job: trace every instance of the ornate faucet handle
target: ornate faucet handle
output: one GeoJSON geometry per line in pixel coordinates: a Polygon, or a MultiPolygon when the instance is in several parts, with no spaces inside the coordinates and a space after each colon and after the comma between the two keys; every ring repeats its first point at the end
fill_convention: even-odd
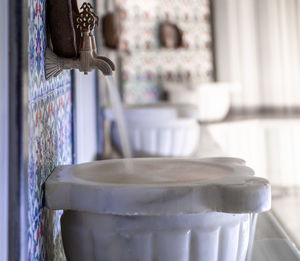
{"type": "Polygon", "coordinates": [[[85,32],[90,32],[94,30],[95,25],[98,25],[99,17],[92,11],[93,9],[92,5],[90,3],[86,3],[85,1],[81,7],[82,11],[79,14],[76,19],[77,25],[76,23],[76,28],[80,30],[82,33],[85,32]]]}

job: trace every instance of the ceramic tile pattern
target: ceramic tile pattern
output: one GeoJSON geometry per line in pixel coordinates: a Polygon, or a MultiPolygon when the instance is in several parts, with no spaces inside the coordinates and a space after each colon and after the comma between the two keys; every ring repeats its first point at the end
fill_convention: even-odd
{"type": "Polygon", "coordinates": [[[29,116],[28,120],[29,128],[29,153],[28,176],[28,260],[64,260],[64,254],[62,248],[60,233],[60,220],[61,212],[57,211],[51,211],[43,208],[43,183],[56,165],[72,163],[72,151],[71,92],[71,79],[70,72],[65,72],[56,78],[46,81],[44,69],[44,55],[46,44],[45,19],[45,0],[28,0],[29,32],[28,56],[29,70],[29,116]]]}
{"type": "MultiPolygon", "coordinates": [[[[65,72],[56,78],[49,81],[45,81],[44,62],[44,54],[46,45],[45,6],[46,0],[28,0],[29,41],[28,46],[29,81],[29,116],[28,120],[29,128],[29,155],[28,178],[28,260],[63,260],[64,256],[61,242],[59,221],[61,212],[54,212],[43,208],[43,183],[56,165],[72,163],[71,94],[71,77],[69,72],[65,72]]],[[[141,14],[151,17],[152,14],[146,14],[138,11],[139,17],[130,16],[130,12],[134,11],[136,7],[130,8],[130,2],[138,6],[145,5],[144,1],[128,0],[119,2],[128,9],[128,18],[123,26],[130,28],[131,21],[137,24],[142,21],[146,21],[143,25],[147,24],[146,31],[140,33],[139,37],[129,37],[130,41],[138,41],[138,49],[136,43],[132,49],[138,56],[129,56],[124,60],[125,65],[124,80],[128,87],[126,96],[128,101],[153,101],[158,99],[159,90],[156,79],[156,74],[152,75],[147,68],[151,65],[151,51],[157,47],[157,43],[150,43],[150,48],[145,48],[141,46],[148,46],[149,39],[156,39],[151,36],[155,31],[153,24],[147,22],[154,20],[142,18],[141,14]],[[134,61],[135,57],[137,61],[142,61],[141,68],[146,68],[137,75],[132,75],[131,71],[135,71],[140,64],[134,61]],[[140,84],[141,78],[145,87],[138,89],[131,79],[137,79],[140,84]]],[[[198,76],[203,80],[211,79],[212,63],[210,43],[211,39],[210,30],[208,26],[208,17],[209,11],[208,0],[194,1],[190,0],[185,3],[185,11],[191,5],[196,3],[199,11],[199,26],[196,31],[200,33],[201,40],[190,40],[189,32],[185,35],[186,41],[190,41],[190,52],[177,53],[170,55],[166,52],[161,54],[164,69],[166,64],[172,65],[176,61],[185,61],[185,69],[189,63],[189,57],[194,55],[195,50],[200,55],[198,61],[202,61],[198,76]],[[192,45],[197,42],[202,44],[198,45],[192,45]]],[[[160,8],[156,15],[159,19],[167,15],[162,10],[177,10],[178,1],[164,1],[163,2],[164,8],[160,8]]],[[[186,18],[182,17],[180,21],[188,27],[188,23],[184,22],[186,18]]],[[[178,16],[185,14],[180,7],[178,16]]],[[[156,64],[156,60],[152,60],[155,64],[154,68],[161,68],[156,64]]],[[[127,32],[122,37],[126,42],[127,32]]],[[[169,15],[172,21],[172,15],[175,11],[169,15]]]]}
{"type": "Polygon", "coordinates": [[[213,68],[212,39],[210,19],[210,4],[209,0],[153,0],[149,1],[129,0],[118,0],[117,3],[121,10],[121,23],[122,29],[120,39],[120,48],[122,52],[122,75],[125,102],[130,103],[146,103],[158,101],[160,95],[161,89],[165,81],[170,82],[182,82],[183,87],[188,81],[192,80],[194,85],[213,80],[213,68]],[[184,48],[173,50],[168,50],[159,47],[158,29],[159,24],[164,21],[169,21],[178,25],[183,33],[184,48]]]}

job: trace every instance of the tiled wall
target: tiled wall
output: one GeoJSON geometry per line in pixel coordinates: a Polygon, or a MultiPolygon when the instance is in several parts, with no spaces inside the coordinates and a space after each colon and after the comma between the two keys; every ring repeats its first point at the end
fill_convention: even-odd
{"type": "Polygon", "coordinates": [[[131,0],[118,0],[117,3],[121,10],[121,22],[122,30],[120,40],[120,48],[122,55],[122,76],[125,102],[130,103],[141,103],[153,102],[159,99],[160,89],[164,84],[164,82],[181,82],[183,89],[185,84],[192,81],[194,85],[213,80],[213,66],[212,43],[211,24],[210,19],[211,9],[209,0],[151,0],[147,1],[131,0]],[[169,21],[178,25],[183,32],[183,36],[184,48],[174,50],[170,49],[168,50],[159,47],[158,29],[159,24],[164,21],[169,21]]]}
{"type": "Polygon", "coordinates": [[[58,77],[47,81],[45,80],[44,63],[44,54],[46,45],[45,6],[45,0],[28,0],[29,38],[28,48],[29,86],[29,102],[28,100],[29,114],[28,122],[29,126],[29,138],[28,189],[28,252],[29,260],[64,260],[60,234],[60,225],[59,220],[62,213],[48,210],[43,207],[43,183],[56,165],[72,163],[72,152],[71,91],[71,79],[70,72],[65,72],[58,77]]]}

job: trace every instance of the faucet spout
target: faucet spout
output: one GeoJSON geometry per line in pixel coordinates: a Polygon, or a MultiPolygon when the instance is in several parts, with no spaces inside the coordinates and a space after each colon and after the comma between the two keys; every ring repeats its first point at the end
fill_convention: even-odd
{"type": "Polygon", "coordinates": [[[93,68],[94,66],[98,69],[105,75],[112,75],[112,71],[114,70],[114,65],[111,60],[110,61],[107,57],[104,61],[104,59],[94,58],[92,62],[93,64],[93,68]]]}
{"type": "Polygon", "coordinates": [[[91,41],[92,45],[92,50],[93,56],[94,58],[102,60],[109,64],[113,72],[114,70],[115,72],[115,66],[113,62],[108,58],[104,56],[98,56],[97,52],[96,41],[94,35],[90,34],[91,41]]]}
{"type": "Polygon", "coordinates": [[[96,56],[97,59],[102,60],[107,63],[110,67],[112,71],[115,71],[115,66],[113,62],[108,58],[104,56],[96,56]]]}

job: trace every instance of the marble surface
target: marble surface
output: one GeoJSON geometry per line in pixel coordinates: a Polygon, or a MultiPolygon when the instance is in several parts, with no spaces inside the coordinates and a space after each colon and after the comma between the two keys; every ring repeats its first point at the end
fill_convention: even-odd
{"type": "Polygon", "coordinates": [[[293,242],[300,248],[300,211],[299,209],[300,181],[298,173],[300,168],[299,161],[299,152],[300,128],[299,111],[295,110],[290,113],[287,111],[282,111],[278,113],[267,111],[261,114],[247,112],[249,115],[241,114],[231,115],[227,121],[202,126],[201,144],[197,156],[205,156],[207,152],[209,156],[225,156],[240,157],[246,159],[255,170],[258,176],[265,177],[270,181],[272,188],[272,209],[274,214],[286,231],[293,242]]]}
{"type": "MultiPolygon", "coordinates": [[[[161,102],[157,102],[152,104],[139,104],[131,105],[125,104],[123,105],[124,113],[125,117],[129,120],[141,120],[156,121],[168,119],[185,118],[191,118],[198,119],[199,113],[196,105],[180,103],[161,102]]],[[[108,107],[103,109],[104,117],[110,120],[114,120],[114,117],[112,109],[108,107]]]]}
{"type": "Polygon", "coordinates": [[[252,259],[254,261],[281,261],[285,260],[290,261],[300,261],[300,253],[292,242],[276,219],[271,211],[263,213],[258,216],[257,226],[254,244],[252,259]]]}
{"type": "Polygon", "coordinates": [[[46,183],[46,204],[51,209],[69,209],[99,213],[126,215],[157,215],[189,213],[201,213],[212,211],[231,213],[257,213],[269,210],[271,205],[270,188],[268,181],[262,178],[253,177],[253,171],[245,165],[244,160],[229,158],[186,159],[172,158],[140,158],[138,159],[123,159],[100,161],[90,163],[57,167],[46,183]]]}
{"type": "MultiPolygon", "coordinates": [[[[288,119],[291,120],[295,120],[299,119],[300,115],[300,109],[299,107],[289,108],[283,108],[269,107],[271,108],[265,107],[267,108],[255,109],[231,109],[230,113],[227,116],[222,122],[215,122],[215,124],[226,123],[237,121],[258,120],[270,119],[279,120],[284,120],[288,119]]],[[[212,124],[214,123],[209,123],[212,124]]]]}
{"type": "Polygon", "coordinates": [[[298,249],[300,249],[300,207],[299,209],[300,201],[300,187],[272,187],[272,209],[274,214],[280,223],[282,225],[283,225],[287,233],[293,242],[294,242],[298,249]]]}
{"type": "MultiPolygon", "coordinates": [[[[197,148],[197,145],[200,134],[200,128],[196,121],[196,120],[184,118],[186,119],[177,119],[171,120],[167,119],[158,121],[148,121],[144,119],[143,121],[128,121],[127,125],[130,126],[128,130],[130,142],[134,152],[134,156],[139,157],[187,157],[193,154],[197,148]]],[[[118,136],[116,132],[117,128],[112,128],[112,134],[113,140],[116,141],[117,148],[121,148],[118,144],[118,136]]]]}
{"type": "Polygon", "coordinates": [[[270,186],[265,179],[253,177],[253,171],[245,165],[245,161],[235,158],[221,158],[198,159],[160,158],[121,159],[102,161],[76,165],[57,167],[46,183],[46,203],[49,208],[66,210],[62,218],[62,229],[64,246],[67,257],[72,260],[80,260],[84,258],[100,260],[155,260],[171,261],[194,260],[217,260],[221,261],[244,260],[247,254],[248,247],[253,241],[253,232],[255,228],[254,212],[263,212],[270,209],[270,186]]]}
{"type": "MultiPolygon", "coordinates": [[[[259,215],[257,225],[254,247],[253,256],[253,260],[258,261],[281,261],[283,260],[296,261],[300,260],[300,256],[295,247],[283,231],[279,224],[274,217],[271,212],[267,212],[259,215]]],[[[226,155],[209,131],[207,127],[203,126],[201,138],[199,142],[199,149],[195,157],[209,157],[222,156],[226,155]]],[[[284,219],[286,221],[290,218],[286,215],[284,219]]]]}
{"type": "MultiPolygon", "coordinates": [[[[253,261],[281,261],[283,260],[296,261],[300,260],[300,254],[296,246],[299,246],[299,216],[298,199],[299,193],[297,187],[272,187],[272,211],[260,214],[258,218],[255,240],[253,254],[253,261]]],[[[225,121],[201,126],[202,130],[198,150],[194,157],[217,157],[228,156],[228,152],[219,144],[210,131],[209,127],[213,125],[225,125],[234,122],[238,123],[239,121],[244,122],[248,120],[280,119],[282,120],[287,118],[289,119],[288,123],[295,122],[300,114],[297,111],[292,114],[287,114],[287,112],[282,112],[278,114],[266,111],[265,113],[259,114],[254,112],[248,113],[248,115],[237,113],[234,115],[230,115],[225,121]]],[[[284,127],[287,125],[282,122],[284,127]]]]}
{"type": "Polygon", "coordinates": [[[247,254],[248,242],[253,240],[250,235],[253,228],[251,220],[251,214],[230,214],[213,212],[201,214],[167,215],[153,216],[138,216],[104,215],[85,212],[71,211],[65,211],[62,217],[62,226],[63,238],[67,259],[74,261],[88,260],[109,261],[187,261],[244,261],[247,254]]]}
{"type": "MultiPolygon", "coordinates": [[[[195,107],[190,105],[165,103],[164,102],[151,105],[137,105],[125,106],[124,115],[127,123],[130,142],[135,157],[171,157],[184,157],[192,155],[196,151],[201,129],[197,123],[198,111],[195,107]]],[[[111,135],[113,143],[119,151],[121,146],[120,144],[118,132],[116,126],[117,125],[112,122],[111,135]]],[[[110,122],[115,120],[112,110],[108,108],[103,110],[105,118],[110,122]]]]}

